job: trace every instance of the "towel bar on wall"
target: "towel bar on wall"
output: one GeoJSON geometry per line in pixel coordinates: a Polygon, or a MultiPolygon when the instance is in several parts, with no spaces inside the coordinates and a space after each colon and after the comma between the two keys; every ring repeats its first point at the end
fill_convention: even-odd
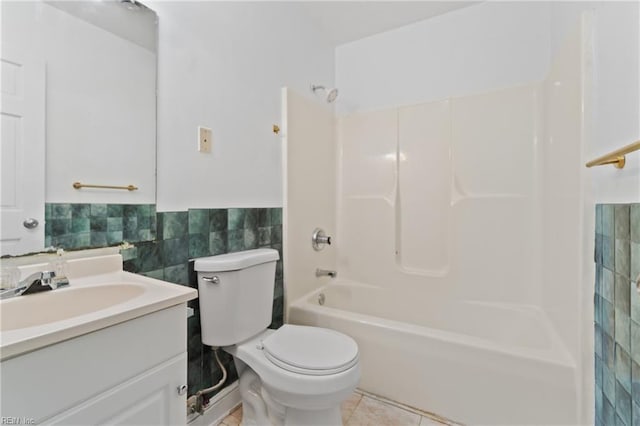
{"type": "Polygon", "coordinates": [[[640,140],[637,141],[612,152],[595,159],[587,163],[586,162],[586,167],[593,167],[595,166],[611,164],[620,169],[624,168],[626,162],[625,155],[640,149],[640,140]]]}
{"type": "Polygon", "coordinates": [[[138,190],[138,187],[134,186],[135,185],[121,186],[101,185],[83,184],[79,182],[74,182],[72,187],[76,189],[87,188],[110,189],[126,190],[131,191],[138,190]]]}

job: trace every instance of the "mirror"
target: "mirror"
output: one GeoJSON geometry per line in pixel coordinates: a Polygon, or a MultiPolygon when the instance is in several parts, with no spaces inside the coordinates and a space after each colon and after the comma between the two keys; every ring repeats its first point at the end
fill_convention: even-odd
{"type": "Polygon", "coordinates": [[[152,239],[156,230],[151,228],[155,219],[157,15],[135,0],[96,0],[92,1],[1,1],[2,33],[2,200],[0,240],[3,255],[15,255],[41,250],[51,245],[67,248],[93,247],[152,239]],[[126,212],[141,216],[145,230],[137,226],[127,235],[126,212]],[[104,221],[120,217],[120,224],[109,229],[104,221]],[[73,187],[75,183],[126,188],[73,187]],[[130,184],[137,189],[126,190],[130,184]]]}

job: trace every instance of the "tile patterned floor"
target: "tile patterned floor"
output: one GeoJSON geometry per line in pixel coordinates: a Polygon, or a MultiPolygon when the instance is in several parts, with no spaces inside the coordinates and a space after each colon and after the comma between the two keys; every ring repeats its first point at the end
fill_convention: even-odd
{"type": "MultiPolygon", "coordinates": [[[[428,416],[427,413],[421,413],[415,410],[405,409],[398,404],[380,399],[372,395],[364,394],[356,390],[342,405],[341,408],[343,422],[344,426],[431,426],[454,425],[443,419],[438,419],[428,416]]],[[[237,426],[241,425],[242,415],[242,407],[238,407],[220,423],[220,426],[237,426]]]]}

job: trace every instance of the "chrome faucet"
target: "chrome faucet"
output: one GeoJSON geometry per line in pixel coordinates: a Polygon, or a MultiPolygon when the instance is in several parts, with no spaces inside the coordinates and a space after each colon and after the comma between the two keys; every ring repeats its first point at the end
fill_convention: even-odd
{"type": "Polygon", "coordinates": [[[3,290],[0,290],[0,299],[4,299],[34,293],[53,290],[57,288],[64,287],[69,285],[69,280],[65,277],[57,277],[54,271],[44,271],[40,272],[37,272],[30,275],[19,283],[17,287],[3,290]]]}
{"type": "Polygon", "coordinates": [[[332,278],[334,278],[337,276],[337,272],[333,270],[326,270],[318,268],[317,268],[315,273],[316,277],[328,276],[332,278]]]}

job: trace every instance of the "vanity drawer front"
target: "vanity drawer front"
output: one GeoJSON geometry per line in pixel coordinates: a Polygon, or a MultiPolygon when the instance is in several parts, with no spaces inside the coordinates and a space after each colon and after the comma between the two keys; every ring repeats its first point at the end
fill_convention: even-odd
{"type": "Polygon", "coordinates": [[[2,392],[0,399],[0,416],[32,418],[36,423],[69,409],[186,351],[186,308],[185,303],[169,308],[31,352],[8,360],[1,363],[0,388],[2,392]]]}

